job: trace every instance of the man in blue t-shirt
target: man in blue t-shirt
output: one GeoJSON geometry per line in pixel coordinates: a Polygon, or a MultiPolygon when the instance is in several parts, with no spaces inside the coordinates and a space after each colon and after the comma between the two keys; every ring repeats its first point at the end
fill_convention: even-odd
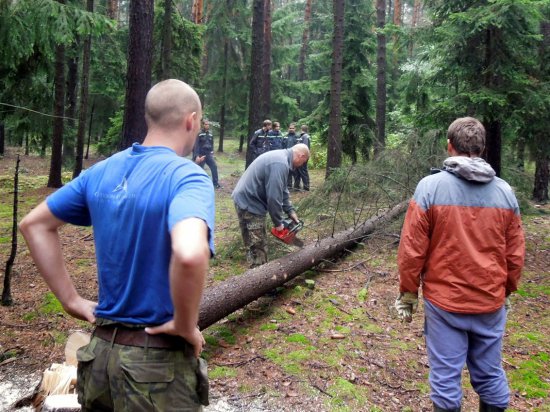
{"type": "Polygon", "coordinates": [[[96,324],[90,343],[78,351],[79,366],[77,388],[82,411],[105,410],[125,411],[136,410],[200,410],[201,395],[196,389],[201,386],[198,359],[205,341],[197,326],[200,300],[203,292],[209,259],[214,252],[213,240],[214,220],[214,190],[210,178],[197,164],[183,157],[191,152],[200,127],[201,103],[195,91],[186,83],[172,79],[158,83],[148,92],[145,103],[145,115],[148,131],[143,144],[137,144],[91,167],[74,180],[50,196],[21,221],[20,228],[41,275],[67,312],[74,317],[96,324]],[[79,296],[64,262],[58,230],[65,223],[93,226],[98,270],[98,303],[79,296]]]}

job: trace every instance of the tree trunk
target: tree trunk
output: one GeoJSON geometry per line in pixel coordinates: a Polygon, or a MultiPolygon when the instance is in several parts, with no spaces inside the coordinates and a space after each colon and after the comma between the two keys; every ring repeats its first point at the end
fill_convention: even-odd
{"type": "Polygon", "coordinates": [[[226,112],[227,90],[227,75],[228,69],[229,47],[229,39],[226,37],[224,40],[224,63],[222,82],[222,102],[220,110],[220,130],[218,146],[218,152],[224,152],[223,144],[225,132],[225,122],[226,124],[225,116],[226,112]]]}
{"type": "Polygon", "coordinates": [[[382,30],[385,28],[385,0],[376,0],[377,24],[378,33],[377,36],[377,85],[376,108],[376,127],[377,138],[374,147],[374,154],[375,158],[385,149],[385,133],[386,99],[386,69],[387,65],[386,56],[386,37],[382,30]]]}
{"type": "Polygon", "coordinates": [[[94,113],[95,105],[95,101],[92,100],[93,103],[92,103],[90,116],[88,128],[88,137],[87,142],[86,153],[84,158],[87,159],[89,158],[89,152],[91,140],[92,128],[94,113]]]}
{"type": "Polygon", "coordinates": [[[206,290],[201,303],[198,325],[200,329],[204,329],[240,308],[255,300],[271,290],[285,283],[327,259],[339,255],[359,242],[374,230],[405,212],[409,201],[408,200],[398,204],[384,214],[371,218],[359,226],[340,232],[335,235],[307,245],[302,249],[256,268],[247,271],[241,275],[233,277],[206,290]]]}
{"type": "MultiPolygon", "coordinates": [[[[199,24],[203,23],[203,0],[193,0],[192,5],[192,19],[195,24],[199,24]]],[[[169,1],[171,0],[166,0],[169,1]]]]}
{"type": "Polygon", "coordinates": [[[107,0],[107,16],[112,19],[114,20],[118,20],[118,13],[119,9],[118,4],[118,0],[107,0]]]}
{"type": "Polygon", "coordinates": [[[399,0],[395,0],[394,3],[393,23],[398,27],[402,26],[401,25],[401,1],[399,0]]]}
{"type": "Polygon", "coordinates": [[[413,38],[415,31],[414,29],[417,27],[420,15],[421,4],[421,0],[414,0],[413,12],[412,16],[411,29],[413,36],[410,36],[408,46],[408,54],[409,58],[412,57],[414,45],[414,41],[413,38]]]}
{"type": "Polygon", "coordinates": [[[0,156],[3,156],[5,152],[5,130],[4,123],[2,122],[0,122],[0,156]]]}
{"type": "Polygon", "coordinates": [[[300,51],[299,59],[298,76],[299,81],[305,81],[305,61],[309,44],[309,38],[311,19],[311,6],[312,0],[306,0],[304,15],[304,27],[302,37],[302,43],[300,51]]]}
{"type": "Polygon", "coordinates": [[[124,150],[135,142],[141,143],[146,136],[147,130],[144,116],[145,112],[144,108],[145,98],[150,88],[151,83],[152,50],[153,34],[154,0],[132,0],[130,4],[130,12],[128,58],[128,64],[126,84],[126,94],[122,138],[119,149],[124,150]]]}
{"type": "Polygon", "coordinates": [[[416,28],[417,27],[420,16],[421,7],[421,0],[414,0],[413,12],[412,23],[412,28],[416,28]]]}
{"type": "Polygon", "coordinates": [[[326,177],[330,175],[334,169],[340,167],[342,158],[341,101],[342,77],[343,54],[344,40],[344,24],[345,0],[333,0],[334,26],[332,46],[331,87],[330,92],[330,107],[328,137],[326,177]]]}
{"type": "Polygon", "coordinates": [[[10,306],[13,302],[11,294],[11,272],[17,251],[17,240],[18,238],[17,233],[18,211],[18,185],[19,171],[20,157],[17,155],[15,172],[14,177],[14,193],[13,204],[12,227],[12,237],[11,252],[6,264],[4,275],[4,282],[1,302],[3,306],[10,306]]]}
{"type": "Polygon", "coordinates": [[[486,141],[485,154],[484,158],[492,167],[495,171],[496,175],[500,177],[501,173],[501,138],[501,126],[500,121],[496,120],[490,120],[485,124],[486,134],[486,141]]]}
{"type": "Polygon", "coordinates": [[[535,174],[534,179],[533,200],[537,202],[545,202],[549,200],[548,192],[549,178],[550,171],[549,170],[549,155],[550,149],[547,147],[550,145],[547,141],[547,136],[543,133],[539,133],[535,138],[535,174]]]}
{"type": "Polygon", "coordinates": [[[161,55],[161,67],[160,80],[165,80],[171,78],[171,66],[172,44],[172,0],[164,0],[164,6],[165,10],[164,14],[162,32],[161,55]]]}
{"type": "Polygon", "coordinates": [[[253,153],[248,143],[255,130],[261,126],[264,114],[261,112],[263,96],[262,79],[262,69],[264,46],[264,22],[265,0],[253,0],[252,34],[251,55],[250,95],[249,100],[249,112],[247,141],[246,164],[247,168],[253,159],[253,153]]]}
{"type": "Polygon", "coordinates": [[[66,114],[68,127],[64,134],[63,151],[63,162],[66,166],[72,164],[74,158],[75,142],[75,123],[77,100],[78,72],[78,59],[77,55],[78,51],[78,45],[76,43],[71,46],[72,49],[70,53],[75,55],[71,57],[68,60],[66,100],[67,102],[66,114]]]}
{"type": "MultiPolygon", "coordinates": [[[[46,187],[54,188],[58,188],[62,186],[62,179],[61,175],[62,167],[62,146],[63,140],[64,120],[65,76],[64,72],[65,66],[65,53],[64,46],[60,44],[56,46],[55,53],[55,69],[54,92],[54,115],[53,124],[52,149],[48,182],[46,187]]],[[[58,1],[64,5],[64,0],[58,1]]]]}
{"type": "Polygon", "coordinates": [[[263,47],[264,45],[262,68],[262,86],[263,90],[262,109],[263,117],[266,118],[270,117],[271,109],[271,60],[272,38],[271,28],[272,18],[272,5],[271,0],[265,0],[264,7],[265,7],[264,16],[264,40],[263,47]]]}
{"type": "MultiPolygon", "coordinates": [[[[88,35],[84,41],[83,50],[83,58],[81,82],[81,96],[79,112],[79,121],[77,134],[75,163],[73,173],[73,179],[79,176],[83,167],[83,162],[84,140],[88,110],[89,86],[89,78],[91,55],[91,35],[88,35]]],[[[94,0],[87,0],[87,11],[93,14],[94,4],[94,0]]]]}
{"type": "Polygon", "coordinates": [[[525,137],[521,136],[519,137],[518,138],[517,145],[516,158],[516,162],[518,170],[523,171],[524,171],[525,157],[526,140],[525,137]]]}

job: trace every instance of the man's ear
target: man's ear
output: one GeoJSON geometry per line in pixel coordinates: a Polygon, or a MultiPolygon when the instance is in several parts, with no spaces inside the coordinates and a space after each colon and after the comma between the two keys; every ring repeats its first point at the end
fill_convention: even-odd
{"type": "Polygon", "coordinates": [[[447,139],[447,150],[448,154],[453,155],[455,155],[457,153],[455,149],[449,139],[447,139]]]}
{"type": "Polygon", "coordinates": [[[198,115],[197,116],[197,112],[191,112],[185,119],[185,126],[186,130],[193,130],[196,119],[198,115]]]}

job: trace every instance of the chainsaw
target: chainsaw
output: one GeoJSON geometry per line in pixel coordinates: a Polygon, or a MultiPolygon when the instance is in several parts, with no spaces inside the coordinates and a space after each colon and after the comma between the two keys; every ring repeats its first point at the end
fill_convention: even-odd
{"type": "Polygon", "coordinates": [[[302,247],[304,242],[295,236],[304,227],[304,223],[301,220],[297,223],[293,220],[289,218],[282,220],[283,227],[284,226],[282,230],[277,230],[274,226],[271,230],[271,233],[278,239],[287,244],[302,247]]]}

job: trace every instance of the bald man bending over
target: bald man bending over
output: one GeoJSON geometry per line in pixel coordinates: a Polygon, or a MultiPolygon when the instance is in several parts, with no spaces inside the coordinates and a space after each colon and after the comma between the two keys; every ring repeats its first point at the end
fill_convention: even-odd
{"type": "Polygon", "coordinates": [[[214,219],[214,190],[209,176],[193,162],[183,157],[191,152],[200,127],[201,105],[196,92],[186,83],[172,79],[157,83],[146,96],[145,109],[148,132],[143,144],[136,144],[91,167],[74,180],[48,197],[21,221],[20,228],[39,271],[68,314],[96,325],[90,343],[78,351],[78,398],[83,411],[190,411],[201,410],[201,398],[197,388],[207,386],[207,382],[200,380],[198,359],[204,343],[203,336],[197,327],[199,308],[210,256],[214,253],[213,241],[214,219]],[[97,261],[99,298],[97,303],[79,295],[65,266],[58,229],[66,223],[93,227],[97,261]]]}
{"type": "Polygon", "coordinates": [[[283,212],[298,223],[298,217],[290,201],[287,185],[289,173],[304,164],[309,158],[310,152],[306,144],[298,144],[289,149],[274,150],[260,155],[249,166],[239,180],[232,194],[238,217],[244,243],[247,248],[247,260],[251,268],[267,263],[267,239],[265,223],[265,217],[268,212],[274,225],[274,230],[283,231],[283,212]]]}

